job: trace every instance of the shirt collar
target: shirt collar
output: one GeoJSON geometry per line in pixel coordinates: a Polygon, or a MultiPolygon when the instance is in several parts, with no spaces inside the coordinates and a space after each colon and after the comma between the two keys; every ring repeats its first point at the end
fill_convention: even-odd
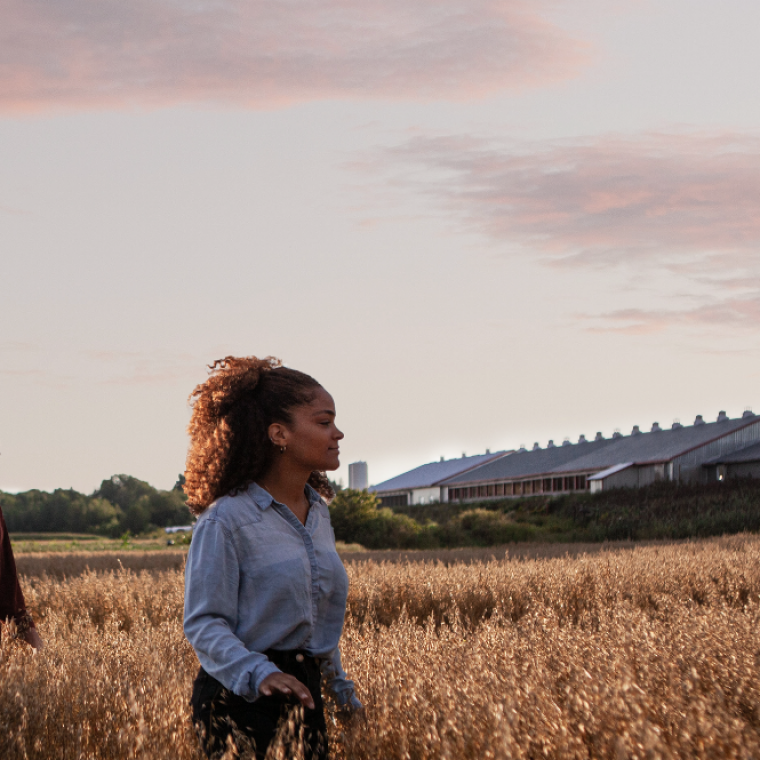
{"type": "MultiPolygon", "coordinates": [[[[247,489],[247,493],[262,511],[268,509],[275,501],[269,492],[254,482],[249,485],[247,489]]],[[[311,507],[320,502],[322,497],[308,484],[306,484],[305,491],[311,507]]]]}

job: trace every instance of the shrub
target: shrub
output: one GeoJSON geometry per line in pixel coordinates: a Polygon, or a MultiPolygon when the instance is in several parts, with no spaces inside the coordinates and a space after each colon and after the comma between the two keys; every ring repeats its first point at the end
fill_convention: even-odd
{"type": "Polygon", "coordinates": [[[336,495],[330,506],[331,520],[337,540],[349,543],[358,543],[368,548],[415,548],[426,543],[419,539],[426,528],[407,516],[396,514],[388,508],[382,508],[378,498],[373,494],[365,490],[345,489],[336,495]]]}
{"type": "Polygon", "coordinates": [[[508,514],[482,509],[472,509],[458,515],[436,529],[441,543],[446,546],[462,546],[466,545],[489,546],[534,539],[537,531],[533,525],[517,523],[508,514]]]}

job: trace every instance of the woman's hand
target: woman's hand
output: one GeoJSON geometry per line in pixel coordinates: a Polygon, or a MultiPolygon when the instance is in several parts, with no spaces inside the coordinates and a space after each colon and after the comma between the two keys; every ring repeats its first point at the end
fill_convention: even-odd
{"type": "Polygon", "coordinates": [[[304,684],[293,676],[280,672],[275,672],[266,677],[261,683],[259,689],[260,693],[265,696],[270,696],[276,692],[286,695],[294,695],[298,698],[302,705],[309,709],[314,709],[315,705],[311,694],[304,684]]]}
{"type": "Polygon", "coordinates": [[[25,632],[24,637],[27,643],[31,645],[35,650],[40,650],[44,648],[44,644],[35,627],[31,627],[25,632]]]}

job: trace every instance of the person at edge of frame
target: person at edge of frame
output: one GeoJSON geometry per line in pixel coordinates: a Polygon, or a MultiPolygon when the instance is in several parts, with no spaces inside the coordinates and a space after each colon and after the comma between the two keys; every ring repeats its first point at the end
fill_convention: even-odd
{"type": "Polygon", "coordinates": [[[341,716],[349,717],[364,709],[343,669],[338,646],[346,608],[348,577],[337,552],[326,501],[334,496],[325,472],[339,467],[339,443],[344,434],[335,425],[335,405],[331,396],[316,380],[271,358],[227,357],[211,364],[209,378],[191,393],[190,443],[184,485],[191,511],[198,516],[186,564],[184,630],[201,663],[191,697],[193,720],[203,749],[208,757],[218,757],[233,744],[236,751],[262,760],[285,720],[292,730],[286,756],[320,760],[329,757],[321,685],[334,700],[341,716]]]}
{"type": "Polygon", "coordinates": [[[15,633],[16,637],[24,640],[35,649],[42,649],[44,645],[35,625],[31,615],[26,608],[24,597],[18,579],[16,566],[11,543],[4,517],[0,508],[0,621],[14,620],[15,626],[15,633]]]}

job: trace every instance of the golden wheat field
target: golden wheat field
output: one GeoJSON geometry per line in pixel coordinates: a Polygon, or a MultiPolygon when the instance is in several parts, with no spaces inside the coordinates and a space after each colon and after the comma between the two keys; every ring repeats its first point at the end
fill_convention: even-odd
{"type": "MultiPolygon", "coordinates": [[[[347,725],[330,721],[333,757],[362,759],[485,758],[759,758],[760,750],[760,539],[750,535],[702,542],[605,550],[579,556],[487,560],[461,553],[458,559],[382,562],[375,559],[347,562],[352,587],[342,647],[344,663],[366,707],[365,716],[347,725]]],[[[181,631],[182,570],[65,571],[66,559],[50,557],[56,575],[46,575],[42,559],[22,579],[48,648],[36,655],[5,633],[0,648],[0,750],[1,758],[198,758],[187,702],[197,662],[181,631]]]]}

